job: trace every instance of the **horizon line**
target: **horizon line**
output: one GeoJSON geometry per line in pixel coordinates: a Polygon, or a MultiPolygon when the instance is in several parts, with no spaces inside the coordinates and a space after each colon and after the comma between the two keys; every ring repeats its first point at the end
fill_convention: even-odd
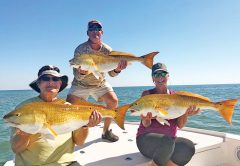
{"type": "MultiPolygon", "coordinates": [[[[216,83],[214,84],[182,84],[168,85],[169,87],[174,86],[199,86],[214,85],[240,85],[240,83],[222,83],[216,84],[216,83]]],[[[137,85],[135,86],[111,86],[114,88],[120,88],[135,87],[152,87],[155,85],[145,85],[141,86],[137,85]]],[[[30,88],[28,89],[0,89],[0,91],[18,91],[16,90],[22,91],[27,90],[31,90],[35,91],[34,90],[30,88]]],[[[65,90],[70,88],[71,87],[67,87],[65,90]]]]}

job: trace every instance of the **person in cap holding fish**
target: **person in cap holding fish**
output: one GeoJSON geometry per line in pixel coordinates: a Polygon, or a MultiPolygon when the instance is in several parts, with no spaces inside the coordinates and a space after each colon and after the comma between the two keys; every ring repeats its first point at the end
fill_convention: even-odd
{"type": "MultiPolygon", "coordinates": [[[[75,144],[80,145],[84,144],[88,134],[88,127],[92,127],[96,125],[101,122],[101,114],[94,110],[89,119],[89,123],[85,126],[78,129],[72,132],[58,135],[57,137],[50,142],[42,135],[38,133],[36,134],[29,134],[24,132],[17,128],[12,128],[11,141],[11,146],[14,153],[16,154],[15,159],[15,166],[38,165],[58,165],[65,166],[69,165],[74,166],[81,165],[75,160],[73,152],[75,144]]],[[[16,108],[18,108],[25,104],[33,102],[48,102],[66,104],[70,104],[61,99],[57,98],[58,93],[62,91],[66,87],[68,83],[68,77],[65,75],[61,75],[59,68],[51,65],[46,65],[41,68],[38,73],[38,78],[29,85],[34,90],[39,93],[39,96],[31,98],[19,104],[16,108]]]]}
{"type": "MultiPolygon", "coordinates": [[[[151,112],[148,112],[146,116],[141,115],[141,122],[138,129],[137,136],[137,146],[140,152],[145,156],[151,159],[150,165],[153,166],[178,166],[176,165],[182,166],[187,164],[191,159],[195,152],[195,148],[193,142],[185,138],[176,137],[177,128],[183,128],[187,122],[189,116],[197,114],[200,110],[195,107],[196,106],[192,106],[187,109],[185,114],[175,119],[171,119],[167,120],[170,125],[165,125],[158,122],[156,118],[157,117],[153,117],[151,112]]],[[[167,84],[169,77],[169,73],[165,64],[161,63],[155,63],[152,68],[152,79],[155,86],[153,89],[147,90],[142,93],[142,96],[153,94],[174,94],[174,91],[168,90],[167,84]]]]}
{"type": "MultiPolygon", "coordinates": [[[[74,77],[67,99],[67,101],[73,104],[77,104],[80,99],[87,100],[90,95],[97,101],[105,102],[107,108],[112,109],[116,108],[118,105],[118,99],[113,89],[109,83],[105,79],[105,73],[98,73],[102,77],[96,78],[93,73],[89,74],[88,71],[82,70],[80,66],[78,69],[74,68],[73,71],[74,77]]],[[[87,34],[89,38],[88,41],[81,44],[75,49],[74,56],[78,56],[82,54],[100,54],[109,55],[112,50],[108,45],[102,42],[101,38],[103,34],[102,23],[96,20],[90,20],[88,24],[87,34]]],[[[102,139],[106,139],[112,142],[118,141],[119,138],[109,129],[112,119],[110,118],[106,118],[104,124],[103,130],[102,139]]],[[[127,61],[121,60],[116,69],[108,72],[111,77],[117,76],[121,71],[127,67],[127,61]]]]}

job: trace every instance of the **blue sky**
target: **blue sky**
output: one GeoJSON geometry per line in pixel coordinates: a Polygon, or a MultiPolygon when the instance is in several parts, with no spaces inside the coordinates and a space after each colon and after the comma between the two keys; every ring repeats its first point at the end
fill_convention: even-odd
{"type": "MultiPolygon", "coordinates": [[[[123,0],[119,1],[99,0],[41,0],[37,1],[27,0],[0,0],[0,74],[1,78],[0,83],[0,90],[19,89],[29,89],[28,84],[36,78],[38,69],[42,66],[48,64],[52,64],[60,67],[62,73],[68,75],[71,83],[73,77],[72,73],[72,69],[69,65],[68,60],[72,58],[74,50],[79,44],[87,40],[86,29],[88,20],[99,19],[103,24],[104,32],[103,41],[117,51],[129,52],[139,56],[154,51],[160,51],[153,62],[163,62],[167,65],[170,72],[170,85],[211,84],[240,83],[240,1],[236,0],[173,0],[169,1],[161,0],[123,0]]],[[[153,85],[151,79],[150,70],[141,64],[133,63],[117,77],[113,78],[107,77],[107,80],[114,86],[138,86],[153,85]]]]}

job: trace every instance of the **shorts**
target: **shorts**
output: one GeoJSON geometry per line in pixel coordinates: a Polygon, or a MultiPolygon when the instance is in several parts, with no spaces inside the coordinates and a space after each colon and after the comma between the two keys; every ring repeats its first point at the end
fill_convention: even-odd
{"type": "Polygon", "coordinates": [[[192,141],[185,138],[177,137],[178,138],[173,138],[162,134],[154,133],[147,133],[138,136],[136,142],[137,142],[137,146],[140,152],[145,156],[151,159],[159,166],[165,166],[169,160],[180,166],[183,166],[187,164],[195,153],[195,147],[192,141]]]}
{"type": "Polygon", "coordinates": [[[107,81],[103,86],[99,87],[95,87],[91,88],[82,86],[78,86],[72,85],[70,89],[68,94],[71,95],[73,95],[81,98],[85,100],[88,100],[88,97],[91,96],[97,101],[98,101],[98,99],[104,95],[109,92],[113,92],[114,91],[110,84],[107,81]]]}

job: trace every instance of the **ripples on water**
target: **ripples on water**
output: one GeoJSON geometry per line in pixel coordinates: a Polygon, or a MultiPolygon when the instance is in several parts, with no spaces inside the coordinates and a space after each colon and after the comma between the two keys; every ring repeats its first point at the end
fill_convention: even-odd
{"type": "MultiPolygon", "coordinates": [[[[12,91],[0,91],[0,126],[1,124],[0,133],[0,163],[12,159],[13,155],[11,151],[9,142],[10,134],[9,128],[3,123],[2,118],[5,114],[13,109],[18,104],[23,101],[27,99],[38,95],[37,93],[31,90],[16,90],[12,91]]],[[[207,110],[202,112],[195,116],[191,117],[188,121],[187,126],[192,127],[205,129],[231,133],[240,135],[240,104],[238,103],[236,107],[232,122],[233,122],[232,126],[228,125],[228,123],[217,113],[213,111],[207,110]]],[[[229,99],[240,99],[240,84],[235,84],[231,85],[200,85],[172,86],[168,87],[172,90],[179,91],[187,91],[200,94],[209,98],[213,101],[219,101],[229,99]]],[[[119,99],[119,105],[123,105],[134,101],[141,96],[141,93],[145,90],[152,88],[153,87],[118,87],[114,89],[119,99]]],[[[126,120],[131,121],[138,121],[141,120],[137,117],[130,117],[128,111],[127,115],[126,120]]],[[[59,96],[61,98],[66,98],[67,93],[68,89],[60,93],[59,96]]],[[[89,101],[94,102],[91,98],[89,101]]]]}

